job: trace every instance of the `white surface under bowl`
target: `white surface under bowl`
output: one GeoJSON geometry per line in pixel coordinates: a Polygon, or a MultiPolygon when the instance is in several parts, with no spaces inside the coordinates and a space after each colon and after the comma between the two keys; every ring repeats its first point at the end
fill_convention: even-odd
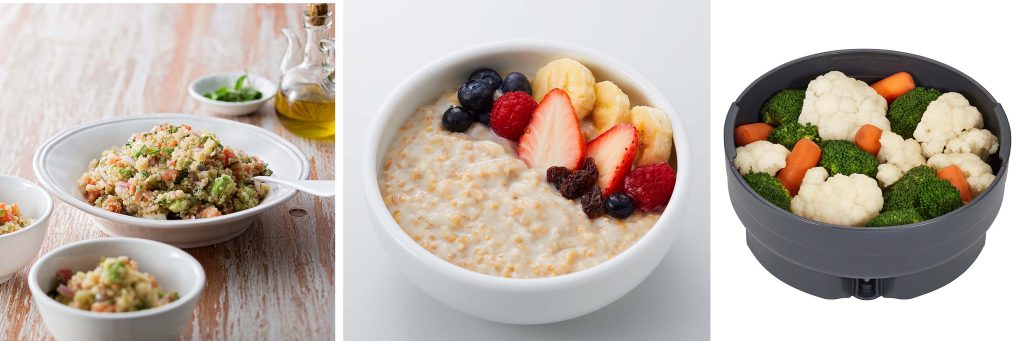
{"type": "Polygon", "coordinates": [[[9,205],[18,204],[23,217],[31,220],[29,225],[11,233],[0,235],[0,284],[7,282],[10,278],[33,259],[40,249],[47,232],[49,220],[53,210],[53,201],[49,194],[36,184],[22,178],[4,175],[0,175],[0,202],[4,202],[9,205]]]}
{"type": "Polygon", "coordinates": [[[681,121],[668,100],[644,77],[630,68],[600,53],[567,44],[533,41],[513,41],[481,45],[451,54],[426,66],[411,76],[392,93],[376,118],[369,135],[367,156],[362,165],[367,199],[379,241],[402,273],[420,288],[439,301],[467,314],[491,321],[518,324],[536,324],[557,322],[584,315],[610,304],[630,291],[646,278],[666,254],[683,219],[678,215],[682,210],[691,177],[691,154],[681,121]],[[377,178],[389,145],[397,135],[399,127],[424,104],[433,103],[443,90],[461,85],[472,71],[481,67],[491,67],[503,74],[513,71],[531,74],[548,62],[563,57],[576,59],[591,69],[598,80],[611,80],[621,87],[634,103],[657,107],[667,112],[673,127],[678,176],[673,195],[661,217],[650,230],[631,247],[612,259],[583,271],[549,278],[519,279],[498,277],[475,272],[454,265],[434,255],[419,245],[396,223],[382,199],[377,178]]]}
{"type": "Polygon", "coordinates": [[[191,82],[188,87],[189,94],[200,103],[200,113],[227,116],[237,116],[249,114],[255,112],[265,103],[274,97],[277,91],[277,83],[262,77],[242,72],[235,72],[203,76],[191,82]],[[241,75],[247,75],[248,81],[263,95],[259,99],[241,102],[228,102],[213,100],[204,96],[204,94],[213,92],[224,86],[232,87],[241,75]]]}
{"type": "Polygon", "coordinates": [[[28,280],[33,299],[46,327],[56,339],[64,341],[87,340],[176,340],[185,326],[190,321],[198,299],[205,285],[205,273],[198,261],[186,252],[166,244],[142,239],[130,238],[100,238],[69,244],[52,251],[40,258],[31,268],[28,280]],[[94,269],[102,257],[113,257],[126,256],[137,261],[141,272],[151,273],[166,292],[178,292],[180,299],[163,306],[140,311],[121,313],[99,313],[75,309],[61,304],[46,294],[58,285],[56,274],[61,269],[84,272],[94,269]]]}
{"type": "Polygon", "coordinates": [[[48,140],[37,150],[33,159],[33,168],[41,184],[58,198],[90,215],[98,228],[109,235],[150,239],[185,248],[216,244],[233,238],[244,232],[260,214],[287,201],[296,194],[295,190],[272,186],[266,198],[256,207],[216,217],[186,220],[158,220],[141,218],[115,213],[90,205],[79,191],[77,181],[86,170],[91,160],[98,159],[103,151],[111,147],[123,145],[133,133],[149,131],[153,127],[163,123],[189,124],[196,130],[213,132],[227,146],[244,151],[265,161],[276,177],[301,180],[308,179],[310,172],[308,160],[298,148],[283,138],[257,126],[219,118],[176,114],[144,114],[99,121],[67,130],[48,140]]]}

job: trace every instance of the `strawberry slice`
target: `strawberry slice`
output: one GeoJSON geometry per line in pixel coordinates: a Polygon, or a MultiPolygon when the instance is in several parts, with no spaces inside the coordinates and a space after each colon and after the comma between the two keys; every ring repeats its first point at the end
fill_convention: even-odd
{"type": "Polygon", "coordinates": [[[636,128],[631,124],[624,123],[616,125],[593,140],[587,145],[586,156],[594,158],[598,171],[599,177],[596,184],[601,188],[603,196],[607,197],[621,190],[625,177],[629,173],[639,145],[638,133],[636,128]]]}
{"type": "Polygon", "coordinates": [[[557,88],[550,91],[537,106],[519,141],[518,152],[519,156],[530,168],[545,171],[552,166],[559,166],[574,170],[579,166],[583,157],[584,143],[575,112],[569,96],[563,91],[557,88]]]}

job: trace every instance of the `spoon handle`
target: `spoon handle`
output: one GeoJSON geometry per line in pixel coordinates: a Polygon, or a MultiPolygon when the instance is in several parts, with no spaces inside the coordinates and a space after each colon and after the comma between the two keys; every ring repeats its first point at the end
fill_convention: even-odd
{"type": "Polygon", "coordinates": [[[335,197],[335,181],[331,180],[295,180],[264,176],[256,176],[254,179],[262,182],[269,183],[291,188],[313,195],[321,197],[335,197]]]}

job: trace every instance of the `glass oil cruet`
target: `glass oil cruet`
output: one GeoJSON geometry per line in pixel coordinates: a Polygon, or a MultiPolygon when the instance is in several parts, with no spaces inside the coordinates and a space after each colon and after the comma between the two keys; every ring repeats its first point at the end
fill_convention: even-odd
{"type": "Polygon", "coordinates": [[[332,14],[326,3],[308,4],[304,17],[304,25],[306,36],[304,46],[293,30],[286,28],[281,29],[288,40],[288,46],[281,64],[282,76],[278,92],[275,96],[275,109],[279,120],[286,129],[300,136],[316,139],[332,138],[335,134],[335,89],[334,70],[335,40],[330,35],[332,24],[332,14]],[[296,50],[303,50],[302,61],[294,64],[296,50]]]}

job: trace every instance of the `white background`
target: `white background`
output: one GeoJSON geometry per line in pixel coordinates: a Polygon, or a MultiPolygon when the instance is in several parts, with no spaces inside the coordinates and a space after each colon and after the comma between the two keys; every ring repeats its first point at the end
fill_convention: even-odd
{"type": "Polygon", "coordinates": [[[878,48],[899,50],[929,57],[961,70],[985,86],[1004,107],[1013,125],[1022,123],[1014,117],[1023,111],[1021,52],[1023,27],[1020,8],[996,8],[984,1],[968,1],[946,6],[937,2],[883,1],[762,1],[743,3],[713,0],[712,9],[711,173],[712,259],[712,337],[717,340],[784,339],[803,340],[1022,340],[1024,298],[1021,288],[1024,283],[1024,230],[1021,226],[1021,174],[1009,174],[1003,208],[988,234],[985,248],[973,266],[954,282],[929,294],[910,300],[877,299],[871,302],[848,299],[830,301],[812,297],[777,280],[761,267],[745,246],[744,229],[733,212],[726,189],[722,128],[728,105],[757,77],[777,66],[806,55],[830,50],[853,48],[878,48]]]}
{"type": "MultiPolygon", "coordinates": [[[[709,60],[708,6],[705,2],[639,1],[598,2],[594,1],[408,1],[346,1],[344,12],[344,96],[343,137],[344,165],[343,252],[344,290],[344,336],[350,340],[454,340],[637,339],[708,339],[708,185],[707,148],[709,60]],[[449,309],[418,290],[394,268],[376,240],[365,207],[362,188],[361,177],[355,164],[363,160],[366,130],[386,97],[410,74],[434,59],[475,44],[505,39],[541,39],[568,42],[600,51],[630,65],[649,78],[672,102],[686,126],[696,162],[693,177],[692,192],[678,238],[665,259],[646,281],[625,297],[602,310],[572,321],[540,326],[512,326],[478,320],[449,309]]],[[[436,92],[456,85],[438,84],[436,92]]]]}

